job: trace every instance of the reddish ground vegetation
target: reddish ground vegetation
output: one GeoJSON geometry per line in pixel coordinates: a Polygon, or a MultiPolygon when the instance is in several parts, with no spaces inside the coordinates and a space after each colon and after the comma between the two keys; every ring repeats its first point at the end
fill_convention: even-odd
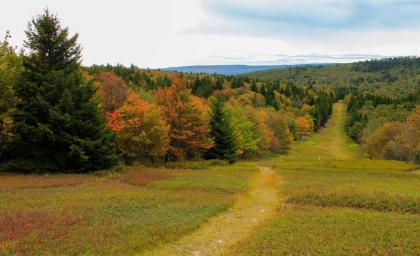
{"type": "Polygon", "coordinates": [[[148,169],[140,172],[135,168],[131,168],[131,170],[121,174],[121,181],[128,184],[136,186],[146,186],[156,181],[163,180],[168,180],[172,178],[173,176],[168,169],[148,169]]]}
{"type": "Polygon", "coordinates": [[[60,235],[60,230],[64,235],[68,227],[78,224],[83,221],[82,217],[69,214],[59,215],[61,216],[56,215],[52,216],[47,213],[41,212],[19,212],[21,213],[6,214],[0,215],[0,241],[9,241],[18,240],[36,231],[38,235],[49,231],[53,231],[55,237],[60,235]],[[65,227],[60,229],[55,229],[56,226],[65,227]]]}
{"type": "Polygon", "coordinates": [[[24,189],[33,188],[46,188],[50,187],[73,186],[83,184],[90,181],[95,179],[93,176],[91,177],[83,175],[22,175],[4,174],[0,173],[0,191],[5,191],[13,189],[26,188],[24,189]]]}

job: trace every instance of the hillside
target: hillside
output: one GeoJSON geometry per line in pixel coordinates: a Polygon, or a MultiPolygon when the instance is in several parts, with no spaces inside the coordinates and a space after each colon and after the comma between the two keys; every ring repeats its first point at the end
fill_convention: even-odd
{"type": "Polygon", "coordinates": [[[174,71],[186,73],[202,73],[209,74],[230,75],[237,75],[250,73],[258,71],[277,69],[281,69],[293,67],[303,67],[329,65],[331,64],[318,64],[309,64],[287,65],[202,65],[184,66],[163,68],[162,70],[167,71],[174,71]]]}
{"type": "Polygon", "coordinates": [[[420,86],[420,58],[414,57],[395,58],[346,64],[337,64],[324,66],[304,67],[293,67],[282,69],[274,69],[255,72],[245,75],[254,78],[269,80],[278,80],[288,83],[294,83],[300,85],[342,87],[356,87],[363,92],[390,97],[394,97],[405,96],[416,91],[420,86]]]}

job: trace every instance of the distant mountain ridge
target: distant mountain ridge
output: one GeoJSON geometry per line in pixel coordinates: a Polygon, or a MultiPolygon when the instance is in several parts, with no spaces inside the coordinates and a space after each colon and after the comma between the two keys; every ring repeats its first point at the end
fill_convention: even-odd
{"type": "Polygon", "coordinates": [[[282,65],[200,65],[186,66],[172,67],[162,68],[161,70],[182,72],[187,73],[205,73],[209,74],[232,75],[237,75],[259,71],[275,69],[279,69],[291,67],[306,66],[322,66],[328,64],[313,63],[315,64],[302,64],[290,65],[286,64],[282,65]]]}

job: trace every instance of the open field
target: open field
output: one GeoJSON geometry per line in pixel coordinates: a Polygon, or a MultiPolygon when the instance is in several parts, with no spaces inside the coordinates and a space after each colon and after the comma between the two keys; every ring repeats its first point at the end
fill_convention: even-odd
{"type": "Polygon", "coordinates": [[[345,114],[342,104],[335,104],[334,112],[330,125],[320,133],[298,144],[289,155],[275,158],[268,162],[282,177],[281,195],[285,198],[286,204],[279,209],[277,218],[242,242],[232,254],[247,255],[409,255],[420,255],[420,177],[409,171],[417,167],[406,163],[393,161],[372,160],[360,158],[357,146],[349,142],[342,131],[345,114]]]}
{"type": "Polygon", "coordinates": [[[250,164],[240,164],[233,167],[213,168],[206,170],[180,170],[148,169],[140,167],[128,168],[122,172],[99,175],[29,175],[29,176],[0,174],[0,255],[16,254],[21,255],[132,255],[166,242],[170,242],[199,227],[211,217],[233,205],[235,195],[245,191],[249,180],[258,170],[250,164]]]}

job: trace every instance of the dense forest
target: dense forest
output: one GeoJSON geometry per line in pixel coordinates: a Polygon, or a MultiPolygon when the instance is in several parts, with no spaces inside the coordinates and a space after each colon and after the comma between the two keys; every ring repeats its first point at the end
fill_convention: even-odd
{"type": "Polygon", "coordinates": [[[77,34],[70,36],[68,28],[62,26],[58,17],[46,11],[29,23],[24,44],[25,51],[18,51],[8,43],[9,33],[0,44],[0,136],[0,158],[2,169],[19,171],[77,171],[82,172],[110,168],[122,160],[126,163],[161,164],[171,161],[195,159],[221,159],[232,163],[239,159],[259,158],[268,156],[272,153],[286,153],[293,141],[302,139],[321,128],[330,116],[335,95],[332,89],[263,80],[253,78],[196,74],[185,74],[166,71],[141,69],[134,66],[126,67],[119,65],[97,65],[86,67],[81,66],[82,53],[77,34]]]}
{"type": "Polygon", "coordinates": [[[316,86],[328,86],[334,88],[344,88],[347,90],[357,90],[361,92],[381,96],[392,97],[404,97],[414,93],[420,86],[420,58],[416,57],[399,57],[387,59],[374,60],[345,64],[337,64],[323,65],[311,67],[294,67],[261,71],[248,74],[246,75],[250,77],[266,80],[279,80],[287,83],[289,82],[301,85],[316,86]]]}
{"type": "Polygon", "coordinates": [[[349,117],[346,124],[346,130],[350,137],[363,145],[364,152],[373,158],[380,158],[420,162],[420,90],[415,94],[401,98],[388,98],[367,94],[353,93],[348,99],[348,109],[349,117]]]}
{"type": "Polygon", "coordinates": [[[366,61],[349,64],[342,64],[313,67],[308,67],[259,71],[248,75],[252,77],[267,80],[277,79],[303,86],[323,87],[327,86],[333,89],[337,99],[344,99],[347,104],[348,118],[346,124],[346,131],[351,138],[362,145],[364,153],[373,158],[379,158],[412,161],[420,161],[420,57],[399,57],[386,59],[366,61]]]}

